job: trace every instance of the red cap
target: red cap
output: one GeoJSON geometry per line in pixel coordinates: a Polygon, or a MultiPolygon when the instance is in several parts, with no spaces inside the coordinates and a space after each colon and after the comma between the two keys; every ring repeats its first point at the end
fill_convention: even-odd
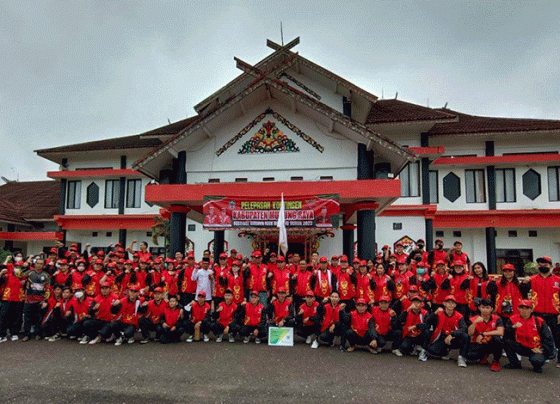
{"type": "Polygon", "coordinates": [[[111,287],[111,284],[108,282],[104,282],[99,286],[103,288],[104,287],[111,287]]]}
{"type": "Polygon", "coordinates": [[[456,302],[456,298],[452,295],[448,295],[444,298],[444,302],[447,301],[451,301],[449,300],[456,302]]]}
{"type": "Polygon", "coordinates": [[[398,258],[398,256],[394,253],[393,253],[388,257],[393,258],[398,258]]]}
{"type": "Polygon", "coordinates": [[[358,300],[357,298],[356,305],[363,305],[367,304],[365,299],[361,298],[359,298],[358,300]]]}
{"type": "Polygon", "coordinates": [[[281,255],[279,255],[277,259],[277,262],[285,262],[285,257],[281,255]]]}
{"type": "Polygon", "coordinates": [[[163,293],[164,291],[162,287],[157,287],[154,289],[154,293],[163,293]]]}
{"type": "Polygon", "coordinates": [[[101,259],[96,259],[94,263],[94,264],[103,265],[104,263],[105,262],[101,259]]]}
{"type": "Polygon", "coordinates": [[[243,256],[242,254],[238,254],[235,258],[237,259],[235,260],[241,261],[243,260],[243,256]]]}
{"type": "Polygon", "coordinates": [[[111,262],[106,266],[111,269],[116,268],[116,264],[117,263],[111,262]]]}
{"type": "Polygon", "coordinates": [[[62,265],[68,265],[68,261],[65,259],[63,259],[59,261],[59,264],[62,265]]]}
{"type": "Polygon", "coordinates": [[[279,287],[278,289],[278,293],[285,293],[287,292],[285,287],[279,287]]]}
{"type": "Polygon", "coordinates": [[[125,262],[124,258],[119,258],[117,262],[119,264],[124,264],[125,262]]]}
{"type": "Polygon", "coordinates": [[[400,246],[398,245],[403,246],[403,243],[402,242],[398,242],[394,245],[396,246],[400,246]]]}
{"type": "Polygon", "coordinates": [[[224,252],[222,252],[221,254],[220,252],[219,258],[226,258],[226,259],[228,258],[228,254],[224,252]]]}
{"type": "Polygon", "coordinates": [[[254,295],[259,296],[259,292],[255,290],[251,291],[250,295],[252,296],[254,295]]]}
{"type": "Polygon", "coordinates": [[[124,248],[121,246],[122,247],[117,247],[116,250],[118,252],[124,252],[124,248]]]}
{"type": "Polygon", "coordinates": [[[140,291],[140,287],[136,285],[134,285],[130,287],[129,288],[130,291],[135,291],[139,292],[140,291]]]}
{"type": "Polygon", "coordinates": [[[464,266],[464,262],[459,260],[455,260],[454,262],[453,260],[452,267],[459,266],[464,266]]]}
{"type": "Polygon", "coordinates": [[[253,250],[252,257],[262,257],[262,252],[259,250],[255,250],[254,252],[253,250]]]}
{"type": "Polygon", "coordinates": [[[352,262],[353,264],[356,263],[360,264],[361,262],[362,261],[358,258],[354,258],[352,262]]]}
{"type": "Polygon", "coordinates": [[[312,291],[308,291],[306,294],[306,296],[313,296],[314,298],[314,292],[312,291]]]}
{"type": "Polygon", "coordinates": [[[194,256],[194,252],[190,251],[192,252],[188,252],[187,256],[187,260],[189,258],[193,258],[194,260],[195,254],[194,256]]]}
{"type": "Polygon", "coordinates": [[[58,252],[57,248],[53,248],[55,247],[51,248],[49,252],[55,254],[59,253],[58,252]]]}
{"type": "Polygon", "coordinates": [[[161,264],[162,262],[162,261],[161,257],[158,257],[154,259],[153,263],[156,264],[161,264]]]}
{"type": "Polygon", "coordinates": [[[382,250],[385,249],[389,249],[389,246],[388,245],[384,245],[382,248],[382,250]]]}
{"type": "Polygon", "coordinates": [[[463,245],[462,241],[461,240],[457,240],[452,244],[454,245],[459,244],[463,245]]]}
{"type": "Polygon", "coordinates": [[[391,300],[389,296],[385,295],[384,295],[380,297],[379,301],[390,302],[391,300]]]}
{"type": "Polygon", "coordinates": [[[102,257],[105,255],[104,251],[102,250],[98,250],[96,254],[97,256],[102,257]]]}
{"type": "Polygon", "coordinates": [[[552,261],[550,257],[546,256],[542,256],[542,257],[537,258],[536,262],[539,263],[539,262],[543,262],[547,263],[552,264],[552,261]]]}
{"type": "Polygon", "coordinates": [[[133,258],[139,258],[139,254],[136,252],[134,253],[133,254],[133,258]]]}
{"type": "Polygon", "coordinates": [[[528,307],[533,308],[533,304],[531,300],[527,299],[520,301],[518,307],[528,307]]]}
{"type": "Polygon", "coordinates": [[[140,258],[139,262],[142,263],[148,263],[149,260],[147,258],[143,257],[141,258],[140,258]]]}
{"type": "Polygon", "coordinates": [[[340,257],[340,261],[343,262],[348,262],[348,257],[345,255],[341,255],[340,257]]]}
{"type": "Polygon", "coordinates": [[[232,262],[232,266],[235,266],[240,267],[241,265],[240,261],[236,260],[232,262]]]}
{"type": "Polygon", "coordinates": [[[504,264],[502,267],[502,271],[515,271],[515,267],[511,264],[504,264]]]}
{"type": "Polygon", "coordinates": [[[360,266],[367,266],[367,261],[365,260],[361,260],[360,262],[360,266]]]}
{"type": "Polygon", "coordinates": [[[169,257],[165,259],[165,263],[171,263],[175,264],[175,260],[169,257]]]}
{"type": "Polygon", "coordinates": [[[411,296],[410,301],[422,301],[422,298],[418,295],[412,297],[411,296]]]}
{"type": "Polygon", "coordinates": [[[206,292],[203,290],[202,290],[198,292],[197,296],[201,296],[206,297],[206,292]]]}
{"type": "Polygon", "coordinates": [[[237,250],[235,249],[231,249],[231,254],[233,255],[237,254],[237,250]]]}
{"type": "Polygon", "coordinates": [[[443,260],[439,260],[435,262],[436,267],[438,265],[445,265],[445,262],[443,260]]]}
{"type": "Polygon", "coordinates": [[[320,263],[328,263],[328,258],[325,256],[321,256],[319,260],[320,263]]]}
{"type": "Polygon", "coordinates": [[[411,287],[410,285],[409,292],[418,292],[419,290],[417,286],[416,285],[412,285],[411,287]]]}
{"type": "Polygon", "coordinates": [[[125,264],[130,265],[134,265],[134,262],[131,260],[129,259],[125,261],[125,264]]]}
{"type": "Polygon", "coordinates": [[[278,255],[274,252],[271,252],[270,255],[270,257],[275,257],[278,255]]]}

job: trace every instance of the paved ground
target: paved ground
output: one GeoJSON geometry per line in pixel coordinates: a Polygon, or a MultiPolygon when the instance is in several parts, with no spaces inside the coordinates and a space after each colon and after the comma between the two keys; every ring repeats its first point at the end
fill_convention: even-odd
{"type": "MultiPolygon", "coordinates": [[[[492,373],[489,368],[474,364],[465,369],[459,368],[454,360],[448,362],[433,360],[423,363],[412,357],[398,358],[388,353],[375,356],[365,351],[342,354],[335,348],[313,349],[301,342],[292,348],[270,347],[262,345],[222,342],[163,345],[157,343],[116,346],[105,344],[90,346],[64,340],[51,343],[44,341],[0,343],[0,403],[162,403],[334,403],[472,403],[557,402],[560,397],[559,369],[548,363],[540,376],[529,371],[527,361],[523,362],[525,369],[492,373]]],[[[508,361],[502,357],[502,365],[508,361]]]]}

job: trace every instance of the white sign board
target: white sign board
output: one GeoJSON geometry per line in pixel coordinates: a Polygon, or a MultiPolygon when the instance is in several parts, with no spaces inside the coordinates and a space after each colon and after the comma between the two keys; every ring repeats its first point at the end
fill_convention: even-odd
{"type": "Polygon", "coordinates": [[[289,327],[270,327],[268,335],[268,346],[293,346],[294,340],[294,335],[293,328],[289,327]]]}

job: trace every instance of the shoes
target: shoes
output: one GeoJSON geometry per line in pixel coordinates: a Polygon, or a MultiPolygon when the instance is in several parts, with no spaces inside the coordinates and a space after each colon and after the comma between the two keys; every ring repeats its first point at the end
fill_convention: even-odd
{"type": "Polygon", "coordinates": [[[463,367],[463,368],[467,367],[467,364],[465,360],[462,356],[458,356],[458,358],[457,362],[459,367],[463,367]]]}
{"type": "Polygon", "coordinates": [[[339,344],[339,350],[342,352],[346,352],[346,351],[345,347],[341,344],[340,346],[339,344]]]}
{"type": "Polygon", "coordinates": [[[186,342],[189,343],[193,342],[193,336],[191,335],[187,335],[186,342]]]}
{"type": "Polygon", "coordinates": [[[40,339],[41,341],[41,336],[40,335],[36,335],[35,338],[35,340],[39,341],[40,339]]]}
{"type": "Polygon", "coordinates": [[[100,342],[101,342],[101,338],[102,337],[98,336],[96,338],[90,341],[89,340],[89,345],[94,345],[100,342]]]}
{"type": "Polygon", "coordinates": [[[256,344],[260,344],[261,343],[261,339],[259,338],[255,338],[255,342],[256,344]]]}
{"type": "Polygon", "coordinates": [[[311,348],[316,349],[319,347],[319,344],[317,340],[313,341],[313,342],[311,346],[311,348]]]}
{"type": "Polygon", "coordinates": [[[346,351],[349,352],[353,352],[355,349],[355,347],[351,346],[347,348],[346,351]]]}
{"type": "Polygon", "coordinates": [[[29,341],[30,338],[28,336],[24,336],[22,339],[22,342],[26,342],[29,341]]]}
{"type": "Polygon", "coordinates": [[[142,339],[140,342],[140,344],[146,344],[150,342],[149,339],[150,338],[144,338],[146,339],[142,339]]]}
{"type": "Polygon", "coordinates": [[[556,365],[557,368],[560,368],[560,362],[557,362],[556,365]]]}
{"type": "Polygon", "coordinates": [[[79,344],[87,344],[89,340],[89,337],[87,336],[82,337],[79,341],[79,344]]]}
{"type": "Polygon", "coordinates": [[[372,347],[368,345],[367,348],[369,352],[376,355],[377,353],[377,349],[372,347]]]}
{"type": "Polygon", "coordinates": [[[132,338],[128,338],[128,344],[133,344],[135,340],[134,341],[134,337],[130,337],[132,338]]]}
{"type": "Polygon", "coordinates": [[[499,361],[494,360],[491,365],[490,370],[494,372],[499,372],[501,368],[500,363],[499,361]]]}
{"type": "Polygon", "coordinates": [[[382,348],[377,348],[377,353],[380,353],[384,350],[382,348]]]}
{"type": "Polygon", "coordinates": [[[77,339],[78,338],[74,335],[73,335],[68,338],[71,340],[77,339]]]}
{"type": "Polygon", "coordinates": [[[522,369],[522,368],[521,364],[511,363],[511,362],[505,365],[504,366],[505,369],[522,369]]]}
{"type": "Polygon", "coordinates": [[[2,337],[1,339],[0,337],[0,343],[6,342],[7,340],[7,338],[6,337],[2,337]]]}
{"type": "Polygon", "coordinates": [[[450,359],[449,355],[444,355],[446,356],[441,357],[441,360],[447,361],[451,360],[450,359]]]}
{"type": "Polygon", "coordinates": [[[217,336],[216,341],[217,343],[221,343],[223,339],[223,334],[221,334],[217,336]]]}
{"type": "Polygon", "coordinates": [[[421,349],[419,355],[418,359],[419,361],[426,362],[428,358],[427,355],[426,351],[425,349],[421,349]]]}
{"type": "Polygon", "coordinates": [[[248,343],[250,342],[250,337],[248,336],[243,339],[243,343],[247,344],[248,343]]]}
{"type": "Polygon", "coordinates": [[[49,338],[48,339],[49,342],[53,342],[57,341],[61,339],[60,335],[56,334],[54,335],[49,338]]]}
{"type": "Polygon", "coordinates": [[[402,352],[398,349],[394,349],[393,351],[392,349],[392,353],[398,357],[402,357],[403,356],[402,352]]]}
{"type": "Polygon", "coordinates": [[[19,339],[18,335],[12,335],[11,337],[11,341],[17,341],[19,339]]]}
{"type": "Polygon", "coordinates": [[[123,337],[119,337],[116,341],[114,345],[117,346],[118,346],[122,345],[123,341],[123,337]]]}
{"type": "Polygon", "coordinates": [[[229,341],[230,343],[234,343],[235,341],[235,336],[231,334],[229,334],[229,341]]]}
{"type": "Polygon", "coordinates": [[[484,366],[488,364],[489,363],[488,360],[488,355],[485,355],[480,361],[479,359],[479,364],[484,366]]]}
{"type": "Polygon", "coordinates": [[[312,342],[312,337],[310,334],[306,339],[306,344],[311,344],[312,342]]]}
{"type": "Polygon", "coordinates": [[[205,342],[209,342],[209,338],[208,334],[204,334],[203,337],[203,341],[205,342]]]}

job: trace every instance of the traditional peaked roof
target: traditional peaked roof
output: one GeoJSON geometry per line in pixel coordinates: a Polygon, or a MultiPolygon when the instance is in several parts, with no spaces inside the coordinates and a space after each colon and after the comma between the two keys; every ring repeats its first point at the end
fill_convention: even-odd
{"type": "Polygon", "coordinates": [[[176,134],[190,125],[198,119],[198,115],[180,121],[136,135],[108,139],[96,141],[75,144],[45,149],[35,150],[35,152],[39,154],[75,152],[102,150],[112,150],[134,148],[154,148],[162,143],[161,139],[176,134]]]}
{"type": "Polygon", "coordinates": [[[58,213],[60,186],[60,181],[34,181],[32,182],[11,182],[0,186],[0,220],[20,224],[25,224],[30,225],[34,221],[53,220],[54,215],[58,213]]]}
{"type": "Polygon", "coordinates": [[[366,120],[366,124],[379,124],[388,123],[428,121],[439,121],[443,120],[449,122],[456,119],[456,115],[451,111],[444,111],[430,108],[394,99],[388,99],[386,100],[379,100],[372,105],[366,120]]]}
{"type": "Polygon", "coordinates": [[[487,117],[478,116],[461,113],[447,109],[437,109],[439,111],[456,115],[458,118],[457,122],[447,123],[439,123],[433,126],[428,133],[432,136],[481,134],[496,133],[527,132],[544,131],[560,131],[560,120],[529,119],[511,118],[487,117]]]}

